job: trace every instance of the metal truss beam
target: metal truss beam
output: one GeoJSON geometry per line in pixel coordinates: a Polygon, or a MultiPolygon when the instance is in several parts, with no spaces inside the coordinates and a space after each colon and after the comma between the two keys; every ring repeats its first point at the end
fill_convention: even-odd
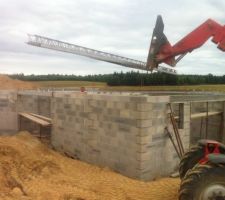
{"type": "MultiPolygon", "coordinates": [[[[37,35],[34,35],[28,34],[28,40],[27,44],[39,47],[65,52],[74,54],[87,57],[94,59],[103,61],[135,69],[148,70],[146,66],[146,62],[144,62],[124,57],[104,52],[84,47],[73,44],[68,43],[37,35]]],[[[176,74],[176,70],[173,69],[160,66],[160,67],[155,70],[158,71],[167,73],[172,74],[176,74]]]]}

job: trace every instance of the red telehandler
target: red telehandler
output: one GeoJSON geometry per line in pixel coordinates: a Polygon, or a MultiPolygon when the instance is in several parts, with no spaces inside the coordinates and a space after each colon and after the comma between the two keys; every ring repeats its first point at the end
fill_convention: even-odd
{"type": "MultiPolygon", "coordinates": [[[[198,145],[190,149],[190,151],[186,152],[181,160],[179,172],[180,172],[181,184],[179,192],[179,200],[225,200],[225,145],[222,144],[216,141],[206,140],[200,140],[198,145]]],[[[217,45],[220,50],[225,51],[225,27],[210,19],[205,22],[190,33],[174,45],[172,46],[167,39],[163,32],[164,26],[161,16],[158,16],[153,33],[152,39],[147,62],[147,65],[150,70],[157,68],[160,63],[165,63],[173,67],[186,54],[201,46],[210,38],[217,45]]]]}

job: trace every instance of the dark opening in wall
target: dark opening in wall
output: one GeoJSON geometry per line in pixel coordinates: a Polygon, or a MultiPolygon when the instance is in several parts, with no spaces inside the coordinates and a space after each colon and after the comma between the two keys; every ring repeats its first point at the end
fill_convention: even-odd
{"type": "Polygon", "coordinates": [[[175,118],[175,119],[177,123],[178,129],[183,129],[184,127],[184,103],[176,103],[172,104],[173,111],[175,118]]]}

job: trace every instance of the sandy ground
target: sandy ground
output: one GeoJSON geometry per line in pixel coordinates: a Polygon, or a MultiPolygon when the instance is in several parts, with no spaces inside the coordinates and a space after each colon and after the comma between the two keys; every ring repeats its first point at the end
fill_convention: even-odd
{"type": "Polygon", "coordinates": [[[17,89],[35,89],[38,87],[33,84],[29,82],[19,81],[21,80],[16,80],[12,79],[5,75],[1,75],[0,73],[0,90],[4,90],[17,89]]]}
{"type": "Polygon", "coordinates": [[[113,172],[106,168],[101,168],[68,158],[50,149],[28,133],[26,132],[22,132],[14,136],[0,136],[0,199],[5,200],[13,199],[20,200],[92,200],[166,200],[176,200],[180,180],[167,178],[151,182],[143,182],[134,180],[113,172]]]}

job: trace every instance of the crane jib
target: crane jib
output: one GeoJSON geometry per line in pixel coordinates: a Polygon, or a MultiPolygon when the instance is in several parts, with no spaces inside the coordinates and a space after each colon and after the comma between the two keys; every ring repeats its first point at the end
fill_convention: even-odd
{"type": "MultiPolygon", "coordinates": [[[[122,56],[116,55],[109,53],[88,48],[76,45],[45,37],[37,35],[34,35],[28,34],[28,40],[27,44],[39,47],[65,52],[74,54],[87,57],[94,59],[103,61],[123,66],[136,69],[145,70],[149,70],[146,66],[146,62],[141,61],[124,57],[122,56]]],[[[166,73],[171,74],[176,74],[176,70],[160,66],[155,70],[157,71],[166,73]]]]}

